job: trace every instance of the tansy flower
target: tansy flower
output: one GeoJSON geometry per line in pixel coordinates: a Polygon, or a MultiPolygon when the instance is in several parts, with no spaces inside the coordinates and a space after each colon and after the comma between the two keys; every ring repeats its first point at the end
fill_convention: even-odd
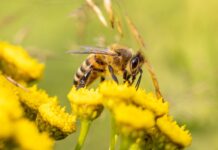
{"type": "Polygon", "coordinates": [[[46,103],[50,101],[56,100],[58,98],[54,97],[49,97],[47,93],[43,90],[39,89],[38,90],[36,85],[28,88],[27,89],[28,91],[25,90],[20,88],[16,89],[18,90],[18,93],[19,99],[24,109],[25,113],[26,116],[31,120],[35,120],[38,110],[39,106],[46,103]]]}
{"type": "Polygon", "coordinates": [[[51,150],[53,146],[54,143],[52,139],[50,139],[47,133],[39,133],[37,128],[34,123],[31,122],[25,119],[20,119],[22,120],[17,121],[14,126],[14,136],[15,142],[19,148],[19,149],[28,150],[51,150]]]}
{"type": "Polygon", "coordinates": [[[0,67],[1,65],[0,69],[3,70],[3,73],[9,76],[18,81],[26,81],[26,82],[39,79],[42,75],[44,68],[44,64],[39,63],[36,59],[31,58],[29,55],[22,47],[18,46],[12,45],[6,42],[0,42],[0,67]]]}
{"type": "Polygon", "coordinates": [[[112,81],[106,81],[102,83],[101,83],[99,87],[99,91],[103,96],[103,103],[108,109],[112,109],[121,103],[125,103],[127,104],[131,103],[132,100],[135,94],[136,90],[133,86],[129,86],[126,84],[122,84],[118,85],[118,84],[112,81]]]}
{"type": "Polygon", "coordinates": [[[13,95],[17,94],[16,90],[16,86],[9,81],[2,73],[0,70],[0,87],[9,89],[9,90],[13,92],[13,95]]]}
{"type": "Polygon", "coordinates": [[[154,129],[153,127],[153,132],[148,133],[148,136],[143,139],[144,141],[143,146],[142,144],[142,149],[147,149],[164,150],[177,150],[181,149],[181,146],[178,145],[174,143],[162,133],[155,127],[154,129]]]}
{"type": "MultiPolygon", "coordinates": [[[[0,142],[1,144],[1,140],[6,139],[7,139],[12,135],[13,129],[13,123],[12,123],[10,118],[9,118],[7,113],[1,110],[0,111],[0,142]]],[[[0,148],[1,150],[1,145],[0,148]]]]}
{"type": "Polygon", "coordinates": [[[179,127],[177,124],[172,118],[166,115],[157,119],[157,126],[163,134],[164,134],[173,142],[183,147],[186,147],[190,145],[192,140],[192,138],[189,132],[190,131],[185,130],[185,126],[179,127]]]}
{"type": "Polygon", "coordinates": [[[23,113],[22,109],[18,100],[18,98],[12,84],[1,74],[0,75],[0,140],[5,139],[5,140],[9,138],[13,132],[13,121],[17,120],[17,119],[21,118],[21,117],[23,113]]]}
{"type": "Polygon", "coordinates": [[[114,115],[115,120],[117,125],[120,130],[121,134],[128,135],[137,136],[135,137],[140,137],[140,134],[145,135],[143,134],[147,131],[146,130],[151,128],[155,125],[154,114],[149,110],[143,110],[140,108],[135,107],[137,106],[132,105],[120,104],[112,110],[114,115]]]}
{"type": "Polygon", "coordinates": [[[128,84],[123,84],[119,85],[114,82],[108,81],[105,82],[101,83],[99,89],[100,93],[103,95],[104,99],[104,103],[109,109],[113,107],[116,107],[119,103],[123,103],[135,105],[144,109],[148,109],[152,111],[156,116],[160,116],[168,113],[168,103],[163,101],[162,99],[157,99],[155,95],[151,93],[147,93],[142,89],[138,88],[140,89],[136,90],[135,87],[126,85],[128,84]]]}
{"type": "Polygon", "coordinates": [[[0,74],[0,111],[6,113],[9,118],[12,119],[16,119],[21,117],[23,113],[22,109],[19,102],[18,97],[16,94],[16,92],[12,87],[13,85],[8,81],[0,74]]]}
{"type": "Polygon", "coordinates": [[[125,99],[127,100],[131,98],[135,95],[136,90],[134,86],[128,86],[128,84],[122,84],[118,85],[118,84],[112,81],[106,81],[102,83],[101,83],[99,87],[99,90],[101,94],[105,97],[115,97],[121,99],[125,99]]]}
{"type": "Polygon", "coordinates": [[[50,135],[52,137],[57,140],[63,139],[64,138],[68,135],[74,132],[75,132],[75,127],[76,117],[65,112],[65,108],[58,105],[57,101],[51,101],[51,102],[44,104],[39,107],[39,110],[36,121],[39,129],[41,131],[47,131],[50,135]]]}
{"type": "Polygon", "coordinates": [[[68,95],[68,99],[70,100],[71,106],[72,109],[75,114],[79,117],[85,119],[92,120],[98,117],[101,113],[103,109],[102,102],[102,95],[96,90],[92,90],[94,89],[89,90],[85,88],[82,88],[78,90],[77,91],[75,87],[73,87],[68,95]]]}
{"type": "Polygon", "coordinates": [[[160,116],[168,113],[169,108],[168,103],[168,102],[162,100],[162,98],[158,99],[153,93],[147,93],[143,90],[139,88],[137,92],[136,92],[134,97],[133,100],[134,103],[146,109],[148,109],[152,111],[153,111],[156,116],[160,116]]]}
{"type": "Polygon", "coordinates": [[[101,113],[103,109],[102,100],[102,96],[98,91],[93,89],[89,90],[85,88],[81,88],[77,90],[76,89],[75,87],[72,87],[71,91],[69,92],[68,96],[69,102],[70,100],[72,110],[75,115],[79,117],[81,123],[80,132],[80,133],[77,144],[76,145],[75,150],[80,150],[82,147],[84,143],[88,132],[92,121],[98,117],[101,113]]]}

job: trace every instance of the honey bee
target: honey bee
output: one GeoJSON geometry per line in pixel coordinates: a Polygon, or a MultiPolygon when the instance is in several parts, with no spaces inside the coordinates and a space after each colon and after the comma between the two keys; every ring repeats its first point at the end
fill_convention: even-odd
{"type": "Polygon", "coordinates": [[[143,71],[142,70],[142,65],[144,64],[145,60],[143,55],[140,51],[135,54],[133,54],[132,50],[129,48],[116,44],[112,44],[109,48],[103,49],[104,48],[87,47],[83,47],[82,46],[83,50],[77,50],[79,51],[72,50],[68,51],[68,53],[73,54],[90,54],[87,58],[78,69],[74,77],[74,84],[76,87],[78,89],[89,85],[98,78],[100,77],[102,82],[103,81],[104,81],[106,75],[110,74],[113,80],[118,84],[118,80],[116,75],[121,75],[123,76],[123,80],[131,85],[133,84],[135,80],[137,75],[139,74],[139,78],[137,79],[136,88],[137,90],[139,86],[141,81],[143,71]]]}

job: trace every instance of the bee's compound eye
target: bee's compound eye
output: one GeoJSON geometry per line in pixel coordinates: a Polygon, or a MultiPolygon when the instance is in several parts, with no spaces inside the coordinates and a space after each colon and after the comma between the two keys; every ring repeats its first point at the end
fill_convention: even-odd
{"type": "Polygon", "coordinates": [[[136,69],[139,63],[139,59],[136,57],[132,59],[131,63],[131,67],[133,70],[136,69]]]}

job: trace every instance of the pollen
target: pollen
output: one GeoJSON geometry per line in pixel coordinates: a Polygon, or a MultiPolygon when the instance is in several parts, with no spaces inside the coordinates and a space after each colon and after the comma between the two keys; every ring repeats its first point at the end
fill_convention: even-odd
{"type": "Polygon", "coordinates": [[[186,147],[190,145],[192,141],[192,139],[191,135],[187,129],[186,131],[184,126],[180,127],[175,121],[174,122],[172,118],[166,115],[157,119],[157,126],[160,130],[163,133],[172,141],[177,144],[183,147],[186,147]]]}
{"type": "Polygon", "coordinates": [[[12,77],[14,79],[18,81],[26,81],[26,82],[39,79],[41,77],[44,70],[44,64],[40,63],[35,59],[34,59],[31,57],[29,55],[21,46],[18,46],[12,45],[6,42],[0,42],[0,62],[1,66],[0,68],[3,72],[5,74],[12,77]]]}

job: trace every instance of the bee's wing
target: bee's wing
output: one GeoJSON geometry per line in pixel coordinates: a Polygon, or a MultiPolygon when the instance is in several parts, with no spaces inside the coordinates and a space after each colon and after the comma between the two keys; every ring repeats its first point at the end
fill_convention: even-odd
{"type": "Polygon", "coordinates": [[[71,50],[67,51],[67,53],[72,54],[100,54],[104,55],[117,56],[118,54],[116,52],[112,51],[108,48],[101,48],[93,47],[85,46],[80,47],[84,49],[85,50],[71,50]]]}

